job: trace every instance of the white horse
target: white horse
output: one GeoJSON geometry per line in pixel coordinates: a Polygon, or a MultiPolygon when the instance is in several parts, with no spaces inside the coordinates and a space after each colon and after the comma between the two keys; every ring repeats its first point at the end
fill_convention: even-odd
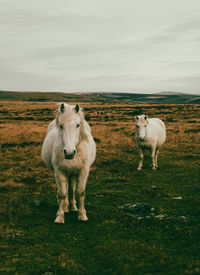
{"type": "Polygon", "coordinates": [[[57,110],[56,118],[49,124],[47,134],[42,147],[42,158],[47,167],[53,170],[55,177],[58,191],[57,196],[59,206],[55,222],[58,223],[64,223],[64,212],[73,211],[77,211],[75,195],[77,191],[79,207],[78,214],[78,219],[82,221],[88,221],[84,204],[85,196],[85,189],[90,167],[95,160],[96,152],[96,146],[90,130],[90,127],[84,118],[83,112],[78,105],[70,105],[62,103],[57,110]]]}
{"type": "Polygon", "coordinates": [[[166,137],[166,131],[164,122],[158,118],[149,118],[145,115],[138,115],[140,116],[136,116],[136,143],[138,147],[139,151],[139,165],[137,169],[137,170],[141,170],[143,165],[143,149],[147,148],[150,149],[151,153],[152,161],[152,169],[155,170],[158,166],[157,161],[160,147],[164,144],[166,137]]]}

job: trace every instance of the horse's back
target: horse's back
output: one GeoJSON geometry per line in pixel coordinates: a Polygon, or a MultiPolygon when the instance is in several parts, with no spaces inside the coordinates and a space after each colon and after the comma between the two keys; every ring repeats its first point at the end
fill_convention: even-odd
{"type": "Polygon", "coordinates": [[[161,145],[165,142],[166,136],[166,131],[164,122],[161,119],[157,118],[150,118],[149,121],[149,126],[151,126],[151,131],[153,136],[154,135],[157,139],[158,143],[161,145]]]}
{"type": "Polygon", "coordinates": [[[53,126],[54,121],[53,121],[49,124],[48,129],[48,131],[43,144],[42,147],[41,156],[42,154],[42,159],[48,168],[53,169],[52,161],[52,157],[53,153],[55,139],[57,134],[57,129],[54,127],[53,126]]]}
{"type": "Polygon", "coordinates": [[[96,157],[96,145],[93,137],[91,131],[91,129],[88,123],[86,122],[88,121],[84,121],[86,131],[87,131],[88,138],[89,148],[89,152],[88,152],[90,155],[90,160],[91,164],[93,163],[96,157]]]}
{"type": "Polygon", "coordinates": [[[56,128],[56,119],[55,119],[50,123],[49,123],[47,131],[48,134],[52,129],[56,128]]]}
{"type": "Polygon", "coordinates": [[[89,140],[90,148],[89,146],[90,150],[89,148],[90,152],[90,164],[91,166],[94,161],[96,157],[96,145],[94,140],[92,134],[90,134],[90,142],[89,140]]]}

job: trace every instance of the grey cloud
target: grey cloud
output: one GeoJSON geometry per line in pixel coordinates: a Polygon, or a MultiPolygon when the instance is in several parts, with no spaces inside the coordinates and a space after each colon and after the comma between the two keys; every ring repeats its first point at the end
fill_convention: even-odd
{"type": "Polygon", "coordinates": [[[189,17],[188,19],[183,22],[180,23],[172,26],[170,27],[168,27],[168,31],[171,32],[180,33],[184,33],[190,31],[199,31],[200,29],[200,18],[198,17],[192,18],[194,17],[189,17]]]}
{"type": "Polygon", "coordinates": [[[199,94],[200,96],[200,75],[196,75],[198,76],[187,76],[183,77],[165,78],[167,79],[160,81],[166,83],[163,85],[168,85],[168,88],[169,86],[171,90],[173,86],[176,90],[177,91],[189,93],[199,94]]]}
{"type": "MultiPolygon", "coordinates": [[[[42,90],[47,91],[51,91],[51,88],[47,88],[47,82],[49,86],[50,87],[55,84],[55,78],[57,81],[57,76],[56,78],[52,77],[51,78],[38,75],[33,74],[35,73],[31,73],[16,71],[12,68],[14,67],[9,67],[2,64],[1,65],[0,69],[1,83],[1,90],[8,90],[8,86],[7,86],[9,83],[9,89],[14,90],[25,90],[27,89],[24,89],[24,86],[28,87],[32,87],[31,88],[27,90],[37,91],[42,90]],[[38,80],[40,83],[40,87],[38,87],[38,80]]],[[[55,89],[55,87],[52,88],[55,89]]]]}
{"type": "Polygon", "coordinates": [[[184,84],[190,85],[192,83],[196,85],[198,85],[199,89],[200,92],[200,74],[197,76],[193,76],[179,77],[166,79],[169,81],[175,83],[180,83],[186,85],[184,84]]]}
{"type": "MultiPolygon", "coordinates": [[[[27,90],[67,90],[92,90],[105,89],[109,90],[124,89],[131,91],[135,88],[146,92],[153,89],[167,89],[172,83],[177,89],[183,86],[178,80],[179,77],[195,76],[195,72],[199,69],[200,56],[199,52],[200,44],[200,18],[196,16],[200,10],[199,2],[195,0],[196,11],[191,3],[183,0],[181,6],[179,1],[162,1],[152,0],[155,5],[145,0],[137,1],[127,0],[122,2],[118,0],[102,1],[93,0],[77,1],[61,1],[43,0],[27,1],[23,0],[15,1],[8,0],[0,3],[0,33],[1,37],[0,52],[0,59],[6,68],[1,70],[1,85],[7,89],[17,87],[27,90]],[[163,5],[167,8],[166,15],[163,5]],[[12,83],[8,80],[12,77],[12,83]],[[172,81],[174,75],[176,80],[172,81]]],[[[197,81],[195,77],[188,82],[197,89],[197,81]]]]}
{"type": "Polygon", "coordinates": [[[176,67],[179,66],[187,66],[200,67],[200,60],[198,61],[187,61],[175,62],[171,62],[167,63],[166,61],[166,66],[176,67]]]}

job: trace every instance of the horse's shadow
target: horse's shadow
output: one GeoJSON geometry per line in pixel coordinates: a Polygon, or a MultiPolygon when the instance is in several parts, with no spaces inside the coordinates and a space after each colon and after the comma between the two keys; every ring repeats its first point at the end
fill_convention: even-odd
{"type": "Polygon", "coordinates": [[[77,223],[78,221],[78,211],[68,211],[70,212],[66,212],[65,215],[65,223],[69,223],[67,222],[73,223],[77,223]]]}

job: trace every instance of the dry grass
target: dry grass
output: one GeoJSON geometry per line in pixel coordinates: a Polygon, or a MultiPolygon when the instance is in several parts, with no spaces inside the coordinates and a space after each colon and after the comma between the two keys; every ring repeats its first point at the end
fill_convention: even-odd
{"type": "Polygon", "coordinates": [[[58,274],[125,274],[198,274],[200,263],[196,258],[198,251],[199,214],[200,206],[198,198],[199,185],[200,137],[200,105],[163,105],[109,104],[80,102],[90,123],[97,145],[97,159],[91,170],[87,191],[86,208],[88,209],[90,222],[86,225],[77,223],[75,217],[69,215],[65,226],[60,227],[52,223],[57,209],[55,181],[53,175],[42,163],[40,155],[41,147],[49,121],[53,119],[56,104],[50,103],[0,101],[0,141],[1,145],[0,164],[1,169],[0,182],[0,196],[1,204],[0,211],[1,223],[0,227],[1,235],[0,274],[43,274],[47,272],[58,274]],[[165,121],[167,130],[167,140],[160,154],[160,170],[154,172],[150,170],[150,157],[145,158],[144,172],[140,173],[136,172],[137,162],[137,152],[134,140],[134,116],[139,113],[145,113],[151,117],[159,117],[165,121]],[[167,213],[171,215],[185,215],[190,218],[188,223],[176,220],[160,221],[136,221],[120,212],[117,207],[128,202],[148,202],[158,209],[160,213],[167,213]],[[180,195],[186,199],[182,202],[176,202],[170,198],[180,195]],[[154,184],[157,189],[151,189],[154,184]],[[169,265],[174,270],[169,270],[169,265]]]}

